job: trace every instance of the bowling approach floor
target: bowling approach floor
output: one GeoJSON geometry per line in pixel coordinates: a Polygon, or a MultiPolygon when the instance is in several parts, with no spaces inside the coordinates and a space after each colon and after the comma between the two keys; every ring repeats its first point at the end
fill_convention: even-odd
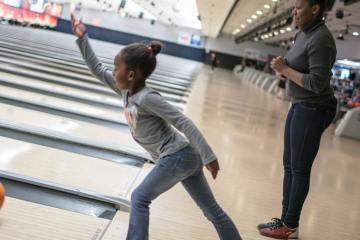
{"type": "MultiPolygon", "coordinates": [[[[187,115],[192,118],[202,131],[217,154],[221,165],[221,170],[216,181],[212,181],[208,173],[207,177],[219,202],[235,221],[244,239],[258,240],[267,238],[258,235],[256,228],[257,224],[272,217],[279,217],[281,208],[283,132],[287,110],[289,106],[287,102],[281,101],[252,85],[247,81],[235,78],[230,71],[217,70],[214,75],[209,74],[209,70],[204,68],[195,83],[186,111],[187,115]]],[[[359,239],[357,231],[360,223],[360,179],[359,175],[360,167],[360,142],[354,140],[334,137],[332,127],[325,132],[318,156],[314,164],[312,175],[311,188],[303,213],[301,221],[300,238],[310,240],[338,240],[359,239]]],[[[174,239],[187,239],[202,240],[217,239],[215,231],[185,192],[180,184],[153,202],[150,234],[152,240],[174,239]]]]}

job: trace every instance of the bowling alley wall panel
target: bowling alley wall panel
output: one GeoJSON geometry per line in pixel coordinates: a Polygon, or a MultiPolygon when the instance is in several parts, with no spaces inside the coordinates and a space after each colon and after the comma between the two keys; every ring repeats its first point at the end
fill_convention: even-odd
{"type": "MultiPolygon", "coordinates": [[[[162,53],[170,55],[193,60],[201,62],[205,62],[205,50],[201,48],[197,48],[183,45],[172,42],[147,37],[114,30],[110,29],[87,25],[87,31],[90,37],[94,39],[125,45],[135,42],[149,42],[153,40],[158,40],[162,42],[164,46],[162,53]]],[[[58,23],[55,29],[57,31],[71,34],[70,20],[58,19],[58,23]]]]}

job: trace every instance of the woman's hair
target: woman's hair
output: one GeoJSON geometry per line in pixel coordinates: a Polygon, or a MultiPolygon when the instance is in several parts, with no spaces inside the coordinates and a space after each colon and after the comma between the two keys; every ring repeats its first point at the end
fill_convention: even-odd
{"type": "Polygon", "coordinates": [[[116,62],[121,58],[126,64],[128,69],[133,70],[138,74],[139,72],[144,80],[151,75],[155,68],[157,63],[156,56],[162,49],[162,44],[156,41],[152,41],[149,45],[142,43],[134,43],[127,46],[123,48],[117,56],[116,55],[115,62],[116,62]]]}
{"type": "Polygon", "coordinates": [[[310,4],[310,6],[319,5],[320,7],[319,16],[321,16],[321,18],[324,14],[329,8],[332,3],[330,3],[334,1],[330,0],[307,0],[310,4]]]}

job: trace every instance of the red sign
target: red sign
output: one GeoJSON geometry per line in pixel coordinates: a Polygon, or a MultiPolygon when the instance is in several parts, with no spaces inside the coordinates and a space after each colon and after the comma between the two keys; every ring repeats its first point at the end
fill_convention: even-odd
{"type": "Polygon", "coordinates": [[[0,0],[0,17],[1,17],[7,20],[14,20],[21,23],[36,24],[42,26],[46,26],[55,27],[57,24],[57,17],[61,15],[62,6],[58,4],[50,4],[52,5],[46,4],[44,6],[44,13],[39,13],[30,11],[28,1],[25,0],[20,8],[14,7],[4,3],[2,0],[0,0]]]}

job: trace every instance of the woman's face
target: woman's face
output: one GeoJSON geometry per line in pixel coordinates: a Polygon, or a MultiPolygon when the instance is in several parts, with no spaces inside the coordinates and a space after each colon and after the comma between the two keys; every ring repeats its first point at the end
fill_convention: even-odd
{"type": "Polygon", "coordinates": [[[294,26],[300,28],[300,29],[307,25],[309,23],[313,21],[318,15],[320,10],[320,6],[318,5],[311,6],[308,0],[295,0],[295,5],[293,10],[294,26]]]}
{"type": "Polygon", "coordinates": [[[129,87],[131,83],[134,79],[134,71],[130,71],[127,67],[125,62],[123,61],[121,57],[116,57],[118,58],[115,58],[113,73],[113,77],[116,82],[116,85],[118,89],[122,90],[129,89],[129,87]]]}

